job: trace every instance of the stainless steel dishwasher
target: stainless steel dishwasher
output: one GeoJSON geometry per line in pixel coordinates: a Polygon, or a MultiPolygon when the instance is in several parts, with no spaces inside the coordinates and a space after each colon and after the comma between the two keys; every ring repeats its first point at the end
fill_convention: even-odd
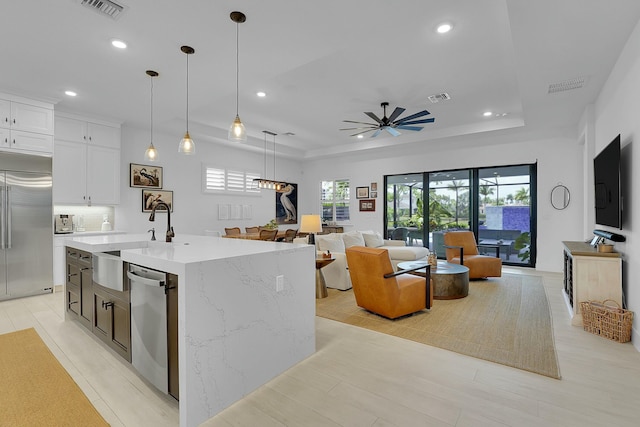
{"type": "Polygon", "coordinates": [[[168,394],[167,322],[167,309],[165,289],[167,282],[167,273],[136,265],[130,264],[126,275],[130,281],[131,315],[131,339],[132,365],[138,372],[156,387],[164,393],[168,394]]]}

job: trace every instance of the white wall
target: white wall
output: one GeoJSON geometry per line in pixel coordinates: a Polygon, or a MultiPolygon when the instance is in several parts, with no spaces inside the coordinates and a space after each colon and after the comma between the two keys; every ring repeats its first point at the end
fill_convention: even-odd
{"type": "Polygon", "coordinates": [[[640,190],[639,181],[640,150],[634,147],[640,134],[640,24],[638,24],[621,54],[616,65],[596,102],[595,109],[595,153],[600,152],[617,134],[621,134],[624,195],[623,230],[618,230],[599,226],[597,227],[621,234],[626,237],[626,243],[615,243],[615,249],[623,254],[623,288],[628,309],[636,312],[632,341],[640,351],[640,320],[637,315],[640,311],[640,265],[637,261],[640,256],[640,231],[635,229],[635,222],[640,220],[640,190]]]}
{"type": "MultiPolygon", "coordinates": [[[[208,141],[192,133],[196,146],[196,154],[192,156],[179,155],[177,150],[181,135],[158,134],[154,133],[154,143],[159,153],[159,159],[156,164],[163,167],[163,190],[173,190],[174,210],[171,215],[171,221],[176,234],[203,234],[206,229],[224,232],[224,227],[240,226],[243,231],[245,226],[264,225],[275,217],[275,191],[264,190],[257,196],[245,196],[210,194],[202,193],[202,162],[225,168],[229,167],[260,172],[264,170],[264,152],[254,152],[237,149],[227,145],[208,141]],[[252,219],[218,221],[218,204],[239,204],[252,206],[252,219]]],[[[129,187],[129,163],[149,164],[144,158],[144,153],[149,143],[149,131],[123,125],[122,130],[121,166],[122,170],[121,203],[116,207],[117,229],[142,234],[152,227],[156,228],[156,238],[162,239],[166,230],[166,215],[160,212],[153,223],[148,221],[149,213],[142,213],[142,189],[129,187]]],[[[277,157],[277,179],[299,184],[301,178],[298,163],[277,157]]],[[[270,168],[266,173],[269,178],[273,177],[273,172],[270,168]]],[[[268,163],[273,164],[272,157],[268,157],[268,163]]]]}
{"type": "Polygon", "coordinates": [[[538,235],[537,244],[538,252],[536,268],[543,270],[561,272],[563,267],[562,240],[583,240],[590,236],[584,236],[582,230],[582,207],[583,203],[581,150],[576,131],[556,131],[554,136],[538,136],[526,135],[521,132],[501,132],[435,141],[430,141],[409,146],[393,146],[393,138],[388,138],[390,148],[372,153],[308,162],[304,171],[305,198],[299,202],[302,209],[311,212],[320,212],[319,181],[346,178],[350,179],[352,198],[350,209],[353,229],[372,229],[383,232],[383,175],[475,167],[533,163],[538,163],[538,235]],[[375,212],[359,212],[354,189],[359,186],[369,186],[371,182],[378,182],[378,198],[375,212]],[[554,209],[550,202],[550,190],[561,182],[571,190],[571,203],[567,209],[560,211],[554,209]]]}

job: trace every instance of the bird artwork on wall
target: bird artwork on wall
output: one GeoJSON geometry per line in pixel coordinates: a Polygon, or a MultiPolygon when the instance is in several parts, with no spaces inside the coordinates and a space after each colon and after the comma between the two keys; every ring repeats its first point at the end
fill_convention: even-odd
{"type": "Polygon", "coordinates": [[[276,222],[279,224],[297,224],[297,184],[288,183],[280,190],[276,190],[276,222]]]}

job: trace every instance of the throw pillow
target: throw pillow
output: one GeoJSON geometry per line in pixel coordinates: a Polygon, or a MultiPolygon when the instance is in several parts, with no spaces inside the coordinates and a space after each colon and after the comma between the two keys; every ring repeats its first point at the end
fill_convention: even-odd
{"type": "Polygon", "coordinates": [[[365,242],[365,246],[375,248],[380,247],[384,245],[384,241],[382,237],[379,233],[372,233],[370,234],[366,233],[362,233],[365,242]]]}
{"type": "Polygon", "coordinates": [[[344,242],[345,249],[352,246],[365,246],[365,242],[361,232],[357,231],[350,232],[344,233],[341,235],[344,242]]]}
{"type": "Polygon", "coordinates": [[[331,234],[327,235],[319,235],[315,236],[317,246],[319,251],[326,252],[327,250],[333,253],[345,253],[345,247],[344,243],[342,239],[339,235],[335,234],[331,234]]]}

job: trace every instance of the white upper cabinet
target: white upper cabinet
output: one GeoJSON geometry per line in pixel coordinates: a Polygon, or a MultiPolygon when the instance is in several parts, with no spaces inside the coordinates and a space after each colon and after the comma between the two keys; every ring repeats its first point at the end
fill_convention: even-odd
{"type": "Polygon", "coordinates": [[[53,135],[54,129],[53,110],[33,105],[15,102],[11,102],[11,113],[12,121],[11,126],[12,130],[16,130],[28,132],[39,133],[49,135],[53,135]]]}
{"type": "Polygon", "coordinates": [[[72,115],[56,114],[55,121],[55,136],[53,176],[53,199],[55,204],[114,205],[120,202],[120,146],[121,134],[119,125],[111,124],[90,119],[86,120],[72,115]]]}
{"type": "Polygon", "coordinates": [[[109,125],[56,115],[55,126],[56,126],[55,135],[55,140],[63,140],[71,142],[84,143],[119,149],[120,149],[120,127],[109,125]]]}
{"type": "Polygon", "coordinates": [[[49,104],[9,95],[0,94],[0,150],[40,154],[51,154],[53,150],[53,135],[54,131],[53,106],[49,104]]]}

